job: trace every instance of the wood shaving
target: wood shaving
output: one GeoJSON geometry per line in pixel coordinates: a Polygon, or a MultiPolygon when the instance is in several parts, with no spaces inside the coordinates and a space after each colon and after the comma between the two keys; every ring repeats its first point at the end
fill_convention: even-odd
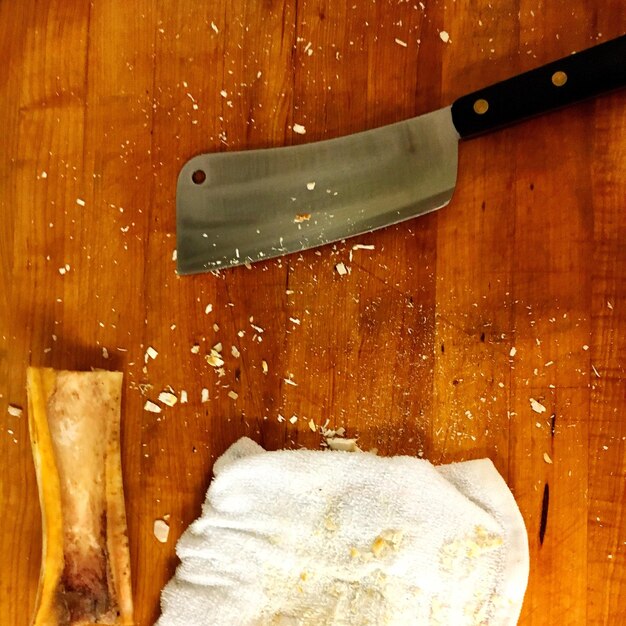
{"type": "Polygon", "coordinates": [[[315,188],[316,184],[313,180],[312,182],[309,182],[306,184],[307,190],[314,190],[315,188]]]}
{"type": "Polygon", "coordinates": [[[158,542],[166,543],[168,539],[169,535],[170,528],[166,521],[159,519],[154,521],[153,529],[153,533],[158,542]]]}
{"type": "Polygon", "coordinates": [[[341,262],[335,265],[335,269],[340,276],[344,276],[344,275],[348,274],[348,270],[343,262],[341,262]]]}
{"type": "Polygon", "coordinates": [[[192,354],[198,354],[200,351],[200,345],[198,344],[194,344],[191,348],[191,350],[190,350],[192,354]]]}
{"type": "Polygon", "coordinates": [[[144,405],[144,410],[148,412],[155,413],[161,413],[162,410],[160,406],[149,400],[147,400],[144,405]]]}
{"type": "Polygon", "coordinates": [[[9,404],[8,407],[8,414],[14,417],[19,417],[23,414],[23,409],[17,405],[9,404]]]}
{"type": "Polygon", "coordinates": [[[188,401],[188,395],[186,390],[181,390],[180,395],[180,400],[181,404],[187,403],[188,401]]]}
{"type": "Polygon", "coordinates": [[[448,43],[450,39],[449,36],[448,32],[444,30],[441,30],[439,34],[440,38],[444,43],[448,43]]]}
{"type": "Polygon", "coordinates": [[[327,438],[326,442],[328,446],[331,450],[337,451],[354,452],[359,450],[355,439],[347,439],[339,437],[334,437],[332,438],[327,438]]]}
{"type": "Polygon", "coordinates": [[[308,425],[310,429],[312,432],[316,432],[317,430],[317,428],[312,418],[308,423],[308,425]]]}
{"type": "Polygon", "coordinates": [[[529,398],[531,409],[535,412],[540,414],[546,412],[546,407],[542,404],[533,398],[529,398]]]}
{"type": "Polygon", "coordinates": [[[544,452],[543,454],[543,458],[546,464],[553,464],[553,462],[550,456],[547,452],[544,452]]]}
{"type": "Polygon", "coordinates": [[[228,392],[228,397],[232,399],[233,400],[237,400],[239,396],[240,395],[236,392],[232,390],[228,392]]]}
{"type": "Polygon", "coordinates": [[[306,133],[306,127],[298,123],[294,123],[293,126],[293,132],[303,135],[306,133]]]}
{"type": "Polygon", "coordinates": [[[264,360],[263,359],[261,363],[262,371],[265,374],[267,374],[269,370],[268,363],[264,360]]]}
{"type": "Polygon", "coordinates": [[[151,346],[149,346],[146,351],[144,359],[147,363],[149,358],[150,359],[155,360],[158,355],[158,353],[156,349],[155,349],[151,346]]]}
{"type": "Polygon", "coordinates": [[[514,357],[515,356],[517,351],[515,347],[512,347],[510,350],[509,355],[510,357],[514,357]]]}
{"type": "Polygon", "coordinates": [[[104,359],[108,359],[109,358],[109,354],[107,349],[106,347],[102,347],[102,356],[104,359]]]}
{"type": "Polygon", "coordinates": [[[240,352],[237,347],[233,345],[231,348],[231,353],[233,357],[238,358],[240,357],[240,352]]]}
{"type": "Polygon", "coordinates": [[[371,551],[375,558],[383,558],[388,555],[391,551],[398,551],[404,534],[400,531],[386,530],[376,537],[371,546],[371,551]]]}
{"type": "Polygon", "coordinates": [[[307,221],[311,219],[311,213],[300,213],[302,214],[297,214],[294,219],[294,223],[301,223],[307,221]]]}
{"type": "Polygon", "coordinates": [[[203,388],[201,391],[201,402],[204,403],[208,402],[209,398],[209,391],[207,388],[203,388]]]}
{"type": "Polygon", "coordinates": [[[395,38],[395,43],[403,47],[408,47],[408,44],[404,41],[398,38],[395,38]]]}
{"type": "Polygon", "coordinates": [[[296,415],[292,415],[292,416],[289,421],[290,421],[291,424],[295,424],[298,420],[298,417],[296,415]]]}
{"type": "Polygon", "coordinates": [[[170,407],[174,406],[178,401],[178,399],[176,395],[168,391],[163,391],[158,395],[158,400],[164,404],[170,407]]]}
{"type": "Polygon", "coordinates": [[[213,305],[209,303],[209,304],[206,305],[205,310],[205,314],[207,314],[211,313],[213,309],[213,305]]]}
{"type": "Polygon", "coordinates": [[[375,246],[372,244],[357,244],[353,245],[352,250],[375,250],[375,246]]]}
{"type": "Polygon", "coordinates": [[[206,355],[205,358],[208,364],[213,367],[218,368],[224,365],[224,362],[219,353],[213,349],[210,354],[206,355]]]}

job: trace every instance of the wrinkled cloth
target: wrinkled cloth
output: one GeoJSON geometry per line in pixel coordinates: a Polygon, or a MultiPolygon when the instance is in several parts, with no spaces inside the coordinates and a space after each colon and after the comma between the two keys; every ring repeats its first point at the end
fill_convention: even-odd
{"type": "Polygon", "coordinates": [[[290,450],[268,452],[245,437],[232,445],[214,465],[214,479],[208,490],[201,517],[191,524],[177,543],[177,554],[181,562],[161,596],[162,614],[156,626],[254,626],[277,625],[302,626],[439,625],[516,625],[527,583],[529,564],[526,529],[514,498],[490,460],[484,459],[435,467],[427,461],[407,456],[381,457],[361,452],[290,450]]]}

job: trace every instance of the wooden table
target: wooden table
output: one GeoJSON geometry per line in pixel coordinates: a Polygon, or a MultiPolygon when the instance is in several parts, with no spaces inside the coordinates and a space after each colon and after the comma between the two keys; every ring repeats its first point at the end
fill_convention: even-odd
{"type": "Polygon", "coordinates": [[[532,569],[521,624],[618,624],[626,622],[626,375],[626,93],[617,93],[461,145],[458,187],[451,205],[438,213],[334,246],[215,275],[175,275],[175,188],[178,169],[194,153],[300,143],[343,135],[403,119],[446,105],[463,93],[625,32],[623,0],[358,2],[194,2],[26,0],[0,3],[0,217],[0,511],[0,624],[27,625],[34,603],[41,548],[40,513],[25,416],[9,415],[8,404],[25,408],[25,367],[30,364],[67,368],[120,368],[125,374],[122,445],[137,624],[150,625],[158,614],[159,591],[175,570],[175,540],[199,511],[215,458],[244,434],[269,447],[320,447],[321,436],[309,430],[309,420],[342,427],[366,449],[376,447],[381,454],[420,454],[436,463],[489,456],[509,483],[527,523],[532,569]],[[143,410],[144,403],[169,386],[190,399],[158,415],[143,410]],[[225,375],[220,378],[201,356],[218,341],[225,347],[225,375]],[[169,513],[171,538],[163,545],[152,536],[153,521],[169,513]],[[144,366],[144,354],[150,345],[159,353],[144,366]],[[375,249],[350,252],[354,243],[373,244],[375,249]],[[531,397],[547,408],[545,414],[532,411],[531,397]],[[351,269],[344,277],[334,270],[339,261],[351,269]],[[306,126],[305,136],[292,132],[294,122],[306,126]]]}

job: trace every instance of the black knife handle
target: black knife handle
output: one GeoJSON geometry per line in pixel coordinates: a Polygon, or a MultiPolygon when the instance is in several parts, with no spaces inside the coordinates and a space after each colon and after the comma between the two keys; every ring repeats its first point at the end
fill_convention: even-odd
{"type": "Polygon", "coordinates": [[[626,86],[626,35],[614,39],[458,98],[452,105],[452,117],[454,125],[462,138],[475,136],[615,89],[626,86]]]}

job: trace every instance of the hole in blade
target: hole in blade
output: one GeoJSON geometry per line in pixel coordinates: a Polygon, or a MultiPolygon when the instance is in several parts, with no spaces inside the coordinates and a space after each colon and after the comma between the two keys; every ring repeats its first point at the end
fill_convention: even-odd
{"type": "Polygon", "coordinates": [[[206,173],[202,170],[197,170],[195,171],[194,171],[191,177],[193,182],[198,185],[202,184],[206,179],[206,173]]]}

